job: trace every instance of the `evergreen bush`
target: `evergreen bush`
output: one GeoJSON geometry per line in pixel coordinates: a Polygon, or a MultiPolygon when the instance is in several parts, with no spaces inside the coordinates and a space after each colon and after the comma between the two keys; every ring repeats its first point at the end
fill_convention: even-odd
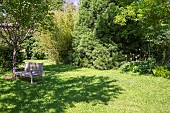
{"type": "Polygon", "coordinates": [[[103,70],[108,69],[110,69],[117,65],[118,52],[117,47],[117,46],[112,39],[113,36],[114,38],[113,28],[114,24],[113,19],[113,15],[116,8],[114,4],[110,5],[111,1],[107,0],[105,1],[101,0],[95,1],[97,2],[87,0],[83,0],[80,5],[78,19],[77,23],[76,23],[73,35],[74,39],[73,40],[73,50],[71,59],[72,59],[74,65],[86,67],[90,67],[103,70]]]}
{"type": "Polygon", "coordinates": [[[113,68],[116,64],[116,58],[118,54],[117,54],[116,50],[116,46],[112,45],[105,45],[100,42],[100,40],[94,37],[92,32],[90,32],[87,30],[86,34],[81,35],[81,32],[79,36],[80,36],[79,40],[75,39],[74,41],[74,45],[73,49],[74,51],[72,55],[73,60],[73,64],[84,67],[92,67],[97,69],[106,70],[104,69],[109,69],[113,68]]]}

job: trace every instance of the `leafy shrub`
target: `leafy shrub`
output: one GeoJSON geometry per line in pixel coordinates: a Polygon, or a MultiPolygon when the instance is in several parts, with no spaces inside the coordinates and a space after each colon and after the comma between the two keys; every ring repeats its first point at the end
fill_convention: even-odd
{"type": "Polygon", "coordinates": [[[26,40],[23,44],[23,49],[25,50],[24,55],[25,59],[36,59],[41,60],[46,58],[46,56],[44,52],[42,51],[40,45],[39,47],[39,43],[37,39],[35,38],[37,37],[32,37],[30,38],[28,39],[30,40],[26,40]]]}
{"type": "Polygon", "coordinates": [[[144,60],[142,60],[132,61],[124,64],[121,66],[121,70],[124,71],[141,72],[139,73],[151,73],[151,70],[154,68],[156,61],[154,58],[148,58],[144,60]]]}
{"type": "Polygon", "coordinates": [[[134,70],[133,69],[132,62],[126,62],[128,63],[124,63],[120,68],[121,70],[126,72],[134,70]]]}
{"type": "Polygon", "coordinates": [[[154,76],[168,78],[170,78],[170,71],[167,70],[167,69],[162,66],[156,66],[152,71],[154,76]]]}
{"type": "Polygon", "coordinates": [[[116,46],[111,44],[104,45],[102,42],[93,36],[92,32],[88,31],[87,30],[86,34],[80,34],[75,40],[74,38],[73,49],[72,58],[71,58],[74,65],[85,67],[90,67],[102,70],[110,69],[114,67],[116,64],[116,59],[118,55],[118,53],[116,51],[116,46]]]}
{"type": "MultiPolygon", "coordinates": [[[[12,68],[12,56],[13,50],[10,48],[6,46],[0,46],[0,66],[2,71],[5,71],[13,69],[12,68]]],[[[19,50],[17,53],[17,62],[18,64],[22,62],[23,60],[23,55],[19,50]]]]}
{"type": "Polygon", "coordinates": [[[155,59],[150,57],[151,58],[148,58],[144,60],[137,64],[139,64],[139,72],[142,73],[150,73],[154,67],[156,63],[156,60],[155,59]]]}
{"type": "Polygon", "coordinates": [[[42,50],[37,41],[36,43],[35,41],[34,46],[32,49],[32,54],[31,59],[33,59],[42,60],[46,58],[46,55],[45,54],[42,50]]]}
{"type": "Polygon", "coordinates": [[[92,53],[93,66],[98,69],[102,69],[101,70],[105,69],[109,69],[113,68],[114,64],[115,66],[115,61],[117,60],[113,59],[116,57],[116,54],[113,53],[112,55],[109,51],[109,48],[107,48],[103,46],[100,47],[98,47],[93,50],[92,53]]]}

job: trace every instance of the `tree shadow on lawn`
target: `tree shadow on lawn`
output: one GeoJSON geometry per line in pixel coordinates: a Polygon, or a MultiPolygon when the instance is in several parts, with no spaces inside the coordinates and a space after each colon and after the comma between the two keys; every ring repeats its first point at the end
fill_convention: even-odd
{"type": "Polygon", "coordinates": [[[64,112],[67,108],[72,107],[74,107],[76,102],[77,103],[82,102],[91,103],[94,105],[99,104],[103,104],[107,105],[110,100],[118,97],[118,95],[122,93],[123,89],[117,85],[115,84],[117,80],[111,80],[110,78],[102,76],[95,76],[93,75],[72,77],[64,79],[63,79],[56,75],[56,73],[64,72],[66,71],[77,70],[74,68],[61,66],[57,67],[57,66],[52,65],[50,66],[45,67],[46,71],[46,75],[44,83],[40,84],[33,84],[33,85],[28,82],[20,80],[10,81],[5,81],[1,79],[0,78],[0,83],[1,87],[0,92],[1,96],[0,101],[0,111],[1,113],[6,112],[12,113],[17,112],[29,112],[44,113],[42,112],[60,113],[64,112]],[[49,71],[47,67],[51,67],[49,71]]]}

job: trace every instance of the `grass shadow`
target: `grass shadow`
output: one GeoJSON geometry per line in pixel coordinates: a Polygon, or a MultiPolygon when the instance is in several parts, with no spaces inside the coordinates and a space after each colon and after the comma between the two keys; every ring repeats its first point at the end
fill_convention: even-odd
{"type": "Polygon", "coordinates": [[[1,96],[0,101],[0,111],[1,113],[6,112],[10,113],[17,112],[35,112],[35,113],[39,112],[44,113],[44,112],[55,113],[63,113],[67,108],[76,106],[75,105],[75,103],[84,102],[91,103],[94,105],[99,104],[103,104],[107,105],[110,100],[118,97],[118,95],[122,93],[123,89],[117,85],[116,84],[117,80],[114,80],[107,77],[101,76],[87,75],[89,76],[79,76],[62,79],[55,73],[58,73],[76,70],[79,69],[74,67],[61,65],[57,66],[53,65],[50,65],[45,67],[46,71],[46,75],[45,80],[43,84],[35,84],[31,85],[30,82],[20,81],[22,80],[10,81],[4,81],[0,78],[0,83],[1,87],[0,92],[1,96]]]}

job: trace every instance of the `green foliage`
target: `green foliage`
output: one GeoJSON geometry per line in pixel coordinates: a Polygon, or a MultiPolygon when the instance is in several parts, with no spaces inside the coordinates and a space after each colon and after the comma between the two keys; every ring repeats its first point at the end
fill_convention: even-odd
{"type": "Polygon", "coordinates": [[[120,68],[121,70],[126,72],[127,71],[137,72],[142,73],[151,73],[151,72],[154,67],[156,63],[156,60],[152,58],[148,58],[144,60],[141,60],[133,61],[123,64],[120,68]]]}
{"type": "Polygon", "coordinates": [[[0,46],[0,67],[1,65],[0,69],[1,67],[3,71],[4,69],[5,71],[11,68],[12,66],[11,59],[12,53],[11,55],[12,51],[9,49],[11,48],[5,47],[0,46]]]}
{"type": "Polygon", "coordinates": [[[92,52],[92,59],[94,68],[99,69],[110,69],[114,67],[112,66],[116,66],[116,56],[117,58],[116,48],[112,45],[109,46],[111,47],[107,47],[100,45],[98,45],[92,52]]]}
{"type": "Polygon", "coordinates": [[[17,54],[17,50],[19,50],[21,46],[22,43],[28,38],[35,33],[35,31],[39,25],[40,25],[47,14],[49,10],[49,1],[47,0],[35,0],[37,1],[29,0],[4,0],[0,6],[1,6],[4,8],[0,8],[0,22],[1,26],[0,36],[3,40],[4,42],[8,44],[8,46],[12,48],[13,49],[12,60],[13,68],[13,72],[17,71],[16,70],[17,54]]]}
{"type": "Polygon", "coordinates": [[[33,48],[32,53],[33,51],[31,59],[41,60],[46,59],[46,56],[44,52],[40,50],[42,49],[37,45],[33,48]]]}
{"type": "Polygon", "coordinates": [[[119,34],[120,40],[118,40],[118,43],[122,45],[121,49],[123,49],[123,53],[127,53],[134,52],[136,48],[142,48],[143,52],[147,51],[149,55],[153,56],[158,61],[163,63],[164,62],[168,59],[169,43],[169,39],[170,41],[169,35],[165,35],[168,33],[170,26],[169,27],[170,18],[169,13],[170,11],[168,5],[168,0],[142,0],[138,2],[133,2],[129,4],[123,5],[119,8],[117,15],[114,18],[114,22],[124,27],[124,28],[118,30],[120,30],[119,34]],[[124,48],[125,44],[126,46],[125,50],[124,48]]]}
{"type": "Polygon", "coordinates": [[[18,23],[19,25],[20,31],[21,29],[23,30],[34,27],[36,23],[42,21],[42,17],[43,19],[44,17],[48,11],[48,4],[49,4],[48,0],[43,1],[41,0],[31,1],[33,0],[5,0],[4,2],[3,0],[3,5],[6,9],[6,11],[7,15],[11,17],[11,20],[10,18],[9,22],[14,23],[18,23]]]}
{"type": "Polygon", "coordinates": [[[112,67],[116,65],[116,58],[118,53],[116,51],[116,46],[111,45],[105,45],[105,46],[101,44],[100,40],[96,39],[90,31],[89,33],[87,29],[86,32],[86,34],[84,31],[80,32],[79,31],[81,39],[74,39],[74,41],[73,41],[75,46],[73,47],[74,49],[74,51],[72,55],[73,60],[73,64],[76,65],[86,67],[93,67],[99,69],[109,69],[114,68],[112,67]]]}
{"type": "Polygon", "coordinates": [[[152,71],[154,76],[168,78],[170,78],[170,71],[162,66],[156,66],[152,71]]]}
{"type": "MultiPolygon", "coordinates": [[[[0,47],[0,67],[3,71],[7,71],[12,69],[12,61],[11,63],[12,59],[12,49],[7,46],[3,46],[5,45],[1,46],[0,47]]],[[[22,63],[24,56],[23,58],[23,53],[19,51],[18,50],[17,57],[17,64],[18,64],[22,63]]]]}
{"type": "Polygon", "coordinates": [[[40,35],[37,36],[39,40],[39,45],[40,43],[41,48],[46,54],[48,58],[53,60],[57,62],[55,63],[62,62],[68,63],[67,57],[69,56],[69,53],[72,49],[72,33],[74,25],[76,12],[71,4],[67,4],[67,6],[63,10],[65,11],[57,10],[52,10],[48,15],[42,28],[40,28],[40,35]]]}
{"type": "Polygon", "coordinates": [[[42,59],[45,59],[45,54],[42,50],[39,44],[39,41],[35,38],[37,37],[32,37],[30,38],[28,39],[30,40],[26,40],[22,45],[22,49],[24,50],[24,55],[25,59],[40,59],[38,60],[42,59]]]}
{"type": "MultiPolygon", "coordinates": [[[[82,42],[81,38],[86,38],[94,43],[97,38],[97,43],[101,44],[104,48],[108,49],[107,45],[118,46],[116,52],[120,53],[120,52],[126,55],[130,53],[140,54],[140,57],[144,59],[147,52],[147,57],[153,56],[157,60],[162,62],[167,59],[169,47],[169,35],[165,36],[165,34],[169,28],[169,24],[168,23],[170,19],[167,11],[167,7],[166,1],[160,1],[154,0],[150,1],[146,0],[140,1],[129,0],[129,1],[120,0],[110,1],[107,0],[103,2],[99,1],[101,0],[96,1],[94,0],[90,1],[86,0],[82,0],[80,6],[78,18],[78,22],[76,24],[74,34],[75,39],[73,45],[74,52],[80,52],[78,50],[80,43],[80,39],[82,42]],[[142,51],[137,51],[137,48],[142,48],[142,51]],[[163,52],[158,54],[156,53],[163,50],[163,52]]],[[[85,57],[84,62],[88,64],[93,67],[94,62],[92,64],[89,57],[85,57]]],[[[77,55],[77,57],[72,57],[76,60],[82,58],[77,55]]],[[[85,55],[86,53],[93,53],[88,51],[84,51],[85,55]]],[[[99,54],[102,52],[97,52],[99,56],[103,56],[99,54]]],[[[85,46],[91,44],[85,44],[84,42],[85,46]]],[[[101,61],[102,65],[102,59],[97,61],[101,61]]],[[[80,62],[76,64],[82,64],[80,62]]],[[[104,53],[107,55],[107,52],[104,53]]],[[[109,59],[111,58],[106,57],[109,59]]]]}
{"type": "Polygon", "coordinates": [[[57,10],[62,9],[65,2],[64,0],[48,0],[50,4],[50,10],[57,10]]]}
{"type": "Polygon", "coordinates": [[[114,35],[115,32],[113,32],[114,28],[113,15],[117,14],[116,13],[117,8],[114,3],[111,3],[110,0],[104,0],[106,1],[100,0],[91,0],[93,1],[86,0],[82,0],[81,2],[79,11],[78,20],[76,24],[74,32],[73,49],[72,57],[73,61],[73,64],[80,66],[97,68],[98,69],[110,69],[117,65],[117,59],[118,55],[117,46],[112,39],[114,35]]]}
{"type": "Polygon", "coordinates": [[[114,24],[113,18],[117,13],[118,8],[114,3],[110,3],[106,9],[103,9],[103,10],[102,14],[98,14],[97,17],[95,24],[94,31],[94,35],[98,38],[104,43],[109,44],[115,44],[113,43],[117,41],[113,41],[117,38],[115,35],[117,31],[116,31],[118,27],[118,26],[114,24]]]}

